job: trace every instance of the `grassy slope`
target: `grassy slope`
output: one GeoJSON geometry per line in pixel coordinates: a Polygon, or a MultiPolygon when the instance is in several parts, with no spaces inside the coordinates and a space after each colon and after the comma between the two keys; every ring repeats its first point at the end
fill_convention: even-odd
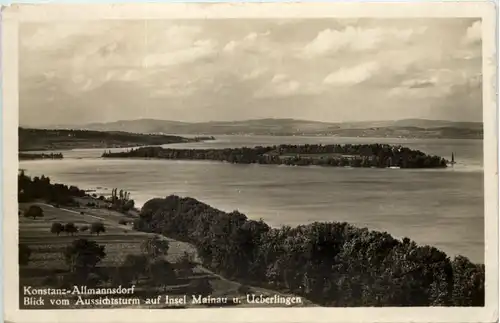
{"type": "MultiPolygon", "coordinates": [[[[29,245],[32,250],[30,263],[20,271],[20,284],[44,287],[44,279],[48,276],[53,275],[54,271],[66,269],[62,254],[62,250],[74,240],[80,238],[85,238],[93,240],[105,246],[106,256],[101,265],[106,266],[115,266],[122,263],[127,254],[139,254],[142,241],[153,234],[139,232],[132,229],[131,225],[121,225],[117,222],[126,216],[117,212],[100,209],[82,208],[74,209],[56,208],[42,203],[38,203],[44,211],[44,218],[34,220],[19,216],[19,242],[29,245]],[[64,223],[73,222],[78,226],[91,223],[97,221],[104,222],[107,232],[98,236],[87,233],[78,233],[73,236],[68,236],[64,233],[59,236],[49,233],[52,222],[59,222],[64,223]],[[82,210],[84,214],[80,214],[82,210]]],[[[239,297],[243,300],[247,296],[238,292],[241,283],[228,280],[216,274],[201,266],[197,266],[192,277],[188,277],[189,281],[196,279],[209,279],[214,291],[211,296],[239,297]]],[[[176,263],[185,252],[191,253],[197,260],[196,249],[190,244],[163,237],[171,243],[167,257],[168,262],[176,263]]],[[[285,296],[286,294],[259,288],[250,287],[249,293],[267,295],[271,296],[275,294],[285,296]]],[[[22,212],[34,203],[19,204],[22,212]]],[[[303,298],[304,305],[311,306],[315,305],[303,298]]],[[[253,305],[243,303],[237,307],[253,305]]],[[[166,293],[175,296],[175,292],[166,293]]],[[[158,292],[159,296],[165,292],[158,292]]]]}

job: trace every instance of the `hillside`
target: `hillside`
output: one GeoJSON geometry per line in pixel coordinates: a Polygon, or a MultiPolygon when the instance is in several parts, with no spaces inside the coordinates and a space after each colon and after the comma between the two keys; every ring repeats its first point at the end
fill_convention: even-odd
{"type": "Polygon", "coordinates": [[[82,130],[69,130],[57,129],[55,130],[19,128],[19,151],[52,150],[59,150],[83,148],[106,148],[129,147],[147,145],[160,145],[164,144],[197,141],[209,138],[186,138],[178,136],[156,135],[149,135],[126,132],[108,131],[109,132],[82,130]]]}
{"type": "MultiPolygon", "coordinates": [[[[482,122],[457,122],[440,120],[408,119],[392,121],[376,121],[332,123],[291,119],[261,119],[237,121],[217,121],[196,123],[151,119],[139,119],[137,120],[124,120],[106,123],[96,123],[79,126],[74,126],[82,129],[104,131],[125,131],[139,133],[188,134],[223,135],[237,134],[260,135],[300,135],[323,136],[365,137],[438,138],[477,139],[482,139],[483,133],[482,122]]],[[[55,126],[59,128],[66,128],[69,126],[55,126]]]]}

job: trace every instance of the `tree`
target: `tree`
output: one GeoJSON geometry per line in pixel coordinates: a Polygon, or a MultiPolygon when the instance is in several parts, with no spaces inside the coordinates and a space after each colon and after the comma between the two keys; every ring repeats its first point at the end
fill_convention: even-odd
{"type": "Polygon", "coordinates": [[[31,205],[27,211],[25,211],[24,216],[27,217],[33,217],[34,221],[37,217],[43,217],[44,215],[43,209],[39,206],[35,205],[31,205]]]}
{"type": "Polygon", "coordinates": [[[74,273],[82,273],[87,274],[91,272],[95,267],[106,255],[105,251],[105,246],[99,245],[98,246],[97,242],[85,239],[79,239],[74,241],[70,246],[66,247],[63,253],[66,263],[69,267],[70,271],[74,273]]]}
{"type": "Polygon", "coordinates": [[[137,255],[131,254],[127,255],[122,265],[123,271],[127,271],[131,274],[124,273],[125,276],[130,276],[130,280],[134,280],[137,282],[141,275],[145,274],[149,267],[149,261],[146,255],[137,255]]]}
{"type": "Polygon", "coordinates": [[[193,271],[193,270],[196,266],[196,264],[194,260],[192,255],[185,251],[183,255],[177,264],[178,272],[180,276],[186,277],[192,275],[193,271]]]}
{"type": "Polygon", "coordinates": [[[74,223],[70,222],[71,223],[67,223],[64,227],[64,231],[68,234],[74,235],[74,233],[78,232],[78,228],[76,227],[74,223]]]}
{"type": "Polygon", "coordinates": [[[51,229],[51,233],[57,234],[58,236],[61,232],[65,231],[65,227],[60,223],[58,222],[56,222],[52,224],[51,229]]]}
{"type": "Polygon", "coordinates": [[[151,264],[149,269],[150,277],[154,283],[164,290],[166,289],[167,285],[174,283],[176,280],[176,275],[175,271],[170,263],[164,259],[157,259],[151,264]]]}
{"type": "Polygon", "coordinates": [[[155,235],[154,237],[146,239],[142,244],[141,247],[142,251],[146,254],[152,259],[154,259],[162,255],[166,255],[168,251],[169,247],[169,243],[166,239],[162,239],[155,235]]]}
{"type": "Polygon", "coordinates": [[[91,234],[96,233],[94,234],[98,235],[101,233],[107,232],[106,231],[104,224],[101,222],[93,222],[90,229],[91,234]]]}
{"type": "Polygon", "coordinates": [[[28,264],[29,262],[32,251],[31,250],[28,245],[23,244],[19,244],[18,246],[19,258],[19,265],[23,266],[28,264]]]}

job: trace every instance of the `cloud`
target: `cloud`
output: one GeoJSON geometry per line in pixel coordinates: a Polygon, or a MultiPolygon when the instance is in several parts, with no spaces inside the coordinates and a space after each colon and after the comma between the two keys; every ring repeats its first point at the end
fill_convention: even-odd
{"type": "Polygon", "coordinates": [[[352,67],[342,68],[328,75],[324,79],[323,83],[330,85],[352,85],[361,83],[369,79],[376,73],[379,71],[380,67],[379,63],[375,62],[368,62],[352,67]]]}
{"type": "Polygon", "coordinates": [[[366,51],[378,48],[389,42],[401,42],[405,43],[409,41],[414,34],[421,34],[427,29],[423,28],[409,29],[385,28],[363,28],[350,26],[342,30],[326,29],[318,33],[316,37],[303,48],[303,55],[306,57],[314,57],[328,55],[341,51],[366,51]]]}
{"type": "Polygon", "coordinates": [[[468,27],[462,40],[463,44],[476,44],[481,42],[482,36],[482,25],[481,21],[476,21],[469,27],[468,27]]]}
{"type": "Polygon", "coordinates": [[[224,52],[232,54],[243,51],[250,52],[262,52],[267,51],[266,46],[262,42],[270,35],[270,31],[265,31],[267,32],[261,33],[251,32],[241,39],[237,40],[232,40],[227,43],[223,48],[224,52]]]}
{"type": "Polygon", "coordinates": [[[191,47],[181,49],[169,52],[161,53],[155,53],[146,55],[143,60],[143,64],[145,67],[162,66],[171,66],[195,62],[199,60],[211,57],[217,54],[216,44],[217,43],[209,39],[195,41],[191,47]]]}
{"type": "Polygon", "coordinates": [[[268,70],[269,69],[260,67],[255,69],[250,72],[246,73],[241,76],[242,80],[246,81],[247,80],[254,80],[260,77],[265,74],[268,70]]]}
{"type": "Polygon", "coordinates": [[[477,76],[481,71],[480,23],[475,18],[431,19],[355,19],[347,22],[343,19],[327,18],[323,19],[292,19],[285,21],[272,19],[226,20],[190,20],[108,21],[104,22],[20,24],[19,69],[21,119],[33,123],[48,122],[49,116],[33,111],[42,109],[68,123],[89,121],[96,118],[115,120],[118,107],[122,118],[151,117],[195,121],[214,118],[233,119],[264,117],[319,118],[330,121],[396,117],[446,118],[446,112],[452,118],[478,118],[480,112],[481,77],[477,76]],[[451,106],[460,106],[462,115],[457,116],[451,106]]]}
{"type": "Polygon", "coordinates": [[[306,82],[300,82],[292,78],[288,75],[284,74],[275,74],[271,80],[263,85],[261,88],[254,93],[254,98],[273,98],[282,97],[310,95],[315,95],[321,93],[321,88],[313,85],[313,84],[306,82]]]}
{"type": "Polygon", "coordinates": [[[426,71],[427,76],[404,80],[401,84],[395,87],[388,92],[390,97],[412,98],[421,100],[433,98],[438,98],[442,99],[458,93],[457,89],[468,92],[459,95],[468,95],[474,92],[481,92],[482,76],[480,73],[472,75],[463,71],[459,71],[446,69],[430,69],[426,71]]]}

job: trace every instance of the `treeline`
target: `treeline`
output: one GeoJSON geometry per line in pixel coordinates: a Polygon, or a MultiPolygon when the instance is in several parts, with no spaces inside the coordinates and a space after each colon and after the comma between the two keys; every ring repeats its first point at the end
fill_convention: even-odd
{"type": "Polygon", "coordinates": [[[27,160],[46,159],[63,159],[63,154],[61,153],[53,153],[47,154],[43,153],[39,154],[25,153],[19,153],[18,156],[19,160],[27,160]]]}
{"type": "Polygon", "coordinates": [[[23,151],[32,150],[63,149],[101,147],[117,147],[145,145],[160,145],[173,143],[192,142],[200,141],[198,139],[181,137],[181,136],[153,134],[140,134],[116,131],[112,132],[83,130],[69,129],[41,129],[21,128],[18,129],[19,137],[19,150],[23,151]]]}
{"type": "Polygon", "coordinates": [[[29,202],[38,199],[42,199],[50,203],[65,205],[71,205],[75,203],[73,197],[82,197],[86,196],[86,192],[75,186],[69,186],[62,184],[52,184],[49,178],[44,176],[31,178],[25,174],[24,170],[20,170],[18,177],[18,202],[22,203],[25,202],[29,202]]]}
{"type": "Polygon", "coordinates": [[[444,253],[431,246],[421,247],[409,239],[398,240],[386,233],[357,228],[345,223],[316,223],[294,227],[271,228],[261,220],[253,221],[237,211],[226,213],[191,198],[169,196],[164,199],[152,199],[143,206],[140,217],[134,224],[135,229],[164,235],[194,244],[205,266],[226,277],[301,295],[323,306],[484,306],[485,265],[471,263],[467,258],[459,256],[452,260],[444,253]]]}
{"type": "Polygon", "coordinates": [[[124,152],[105,152],[101,157],[114,158],[134,157],[191,160],[204,160],[223,161],[231,163],[248,164],[256,163],[263,164],[306,166],[311,165],[337,167],[373,167],[382,168],[389,167],[412,168],[428,168],[447,167],[447,160],[438,156],[432,156],[419,151],[400,146],[396,146],[377,144],[355,145],[348,144],[344,145],[307,145],[284,145],[263,147],[259,146],[252,148],[245,147],[241,148],[211,149],[170,149],[158,147],[143,147],[124,152]]]}

